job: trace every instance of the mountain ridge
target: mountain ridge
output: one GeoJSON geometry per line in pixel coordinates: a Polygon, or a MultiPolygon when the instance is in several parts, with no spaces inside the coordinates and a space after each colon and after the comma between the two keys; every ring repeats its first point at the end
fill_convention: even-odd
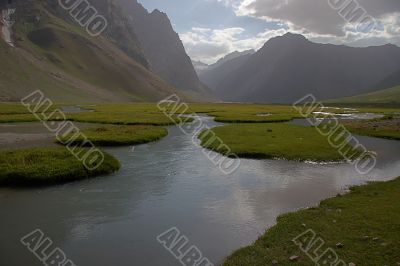
{"type": "Polygon", "coordinates": [[[239,68],[229,74],[216,88],[217,95],[226,101],[291,103],[312,92],[320,100],[349,96],[370,91],[373,85],[387,77],[387,75],[400,68],[400,48],[394,45],[360,48],[351,47],[340,45],[314,43],[308,40],[304,36],[290,33],[285,35],[273,38],[268,41],[239,68]]]}

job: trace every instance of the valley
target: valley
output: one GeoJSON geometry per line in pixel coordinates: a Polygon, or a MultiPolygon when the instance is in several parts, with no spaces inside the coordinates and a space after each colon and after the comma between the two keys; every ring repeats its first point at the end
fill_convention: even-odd
{"type": "Polygon", "coordinates": [[[351,1],[344,6],[333,5],[328,1],[238,1],[88,0],[55,1],[45,0],[0,0],[0,266],[53,265],[57,266],[93,265],[208,266],[321,265],[344,266],[400,265],[400,176],[400,4],[396,1],[351,1]],[[366,13],[371,16],[370,25],[364,21],[366,13]]]}

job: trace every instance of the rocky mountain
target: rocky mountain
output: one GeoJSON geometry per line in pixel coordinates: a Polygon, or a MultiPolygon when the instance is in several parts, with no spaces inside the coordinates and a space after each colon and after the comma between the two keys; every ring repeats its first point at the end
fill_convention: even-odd
{"type": "Polygon", "coordinates": [[[356,48],[339,45],[312,43],[303,36],[289,33],[283,36],[271,39],[258,51],[249,58],[237,69],[228,74],[216,87],[216,92],[223,100],[232,101],[263,102],[276,102],[291,103],[310,93],[314,94],[320,100],[349,96],[367,92],[373,90],[374,85],[383,80],[396,71],[400,69],[400,48],[394,45],[387,45],[375,47],[356,48]]]}
{"type": "Polygon", "coordinates": [[[228,75],[236,70],[244,64],[255,52],[254,50],[250,50],[242,52],[234,52],[227,55],[219,60],[214,64],[209,66],[201,72],[199,73],[199,77],[202,82],[208,86],[211,90],[215,90],[219,83],[225,80],[228,75]]]}
{"type": "MultiPolygon", "coordinates": [[[[185,87],[185,91],[177,89],[168,81],[153,70],[152,60],[144,50],[143,45],[131,20],[125,13],[124,7],[116,0],[101,0],[91,1],[98,14],[105,17],[107,23],[104,31],[97,35],[87,30],[92,14],[83,12],[85,1],[79,8],[66,9],[61,7],[59,1],[41,0],[8,0],[7,7],[11,4],[15,10],[15,23],[12,27],[13,35],[15,42],[15,48],[8,44],[4,40],[0,40],[0,98],[17,101],[32,91],[38,89],[42,90],[46,95],[55,101],[71,102],[128,101],[155,101],[166,97],[173,93],[180,94],[182,98],[191,100],[202,99],[198,92],[192,92],[190,87],[185,87]],[[79,19],[78,23],[71,13],[79,19]]],[[[167,19],[166,15],[160,15],[162,24],[166,23],[167,19]]],[[[173,55],[159,59],[167,61],[173,59],[173,55]]],[[[160,42],[164,42],[164,36],[158,35],[160,42]]],[[[92,23],[92,31],[96,28],[96,23],[92,23]]],[[[102,26],[101,21],[97,21],[98,25],[102,26]]],[[[176,55],[178,60],[183,55],[176,55]]]]}
{"type": "Polygon", "coordinates": [[[117,0],[123,7],[125,13],[129,18],[132,23],[143,49],[144,53],[150,64],[150,69],[170,84],[181,90],[191,90],[200,93],[205,89],[199,79],[191,61],[185,50],[179,35],[175,32],[167,15],[157,9],[149,13],[142,5],[135,0],[117,0]]]}

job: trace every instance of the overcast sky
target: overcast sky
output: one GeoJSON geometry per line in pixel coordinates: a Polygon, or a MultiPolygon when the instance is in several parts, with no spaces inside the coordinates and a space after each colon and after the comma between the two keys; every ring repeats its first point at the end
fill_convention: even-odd
{"type": "Polygon", "coordinates": [[[400,46],[400,0],[247,0],[138,0],[150,11],[156,8],[168,14],[175,29],[179,34],[189,55],[194,60],[200,60],[207,63],[212,63],[226,54],[237,50],[258,49],[270,38],[290,32],[303,34],[309,39],[316,42],[340,44],[345,44],[353,46],[367,46],[391,43],[400,46]],[[358,4],[360,13],[354,17],[354,21],[350,21],[343,16],[350,10],[353,4],[358,4]]]}

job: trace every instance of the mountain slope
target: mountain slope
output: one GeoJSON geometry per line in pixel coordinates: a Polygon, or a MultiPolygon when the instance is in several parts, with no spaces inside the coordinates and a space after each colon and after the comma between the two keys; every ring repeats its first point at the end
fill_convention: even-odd
{"type": "Polygon", "coordinates": [[[253,55],[238,69],[230,74],[217,86],[216,90],[223,100],[236,101],[265,102],[282,102],[291,103],[310,93],[314,94],[320,100],[343,97],[371,91],[372,87],[392,73],[400,68],[400,48],[393,45],[386,45],[378,47],[356,48],[326,44],[319,44],[310,42],[301,35],[288,34],[269,40],[258,52],[253,55]]]}
{"type": "Polygon", "coordinates": [[[400,84],[399,86],[393,87],[388,89],[380,90],[364,94],[332,100],[328,101],[330,103],[350,103],[373,104],[400,104],[400,84]]]}
{"type": "Polygon", "coordinates": [[[191,90],[197,92],[202,92],[204,88],[199,79],[191,61],[184,48],[179,36],[173,29],[170,21],[166,14],[156,9],[150,13],[139,3],[135,0],[118,0],[124,8],[124,12],[128,15],[135,29],[135,31],[143,47],[144,53],[150,64],[150,68],[158,75],[170,84],[181,90],[191,90]]]}
{"type": "Polygon", "coordinates": [[[400,85],[400,70],[394,72],[389,75],[384,79],[379,82],[372,87],[372,89],[381,89],[393,87],[399,85],[400,85]]]}
{"type": "Polygon", "coordinates": [[[71,18],[70,14],[59,6],[57,1],[41,0],[37,1],[17,1],[17,23],[13,26],[17,48],[12,48],[0,39],[0,97],[16,101],[36,89],[40,89],[54,101],[94,102],[101,101],[153,101],[161,99],[173,93],[178,93],[185,98],[188,93],[181,93],[158,76],[150,71],[149,64],[131,24],[123,14],[121,8],[112,0],[99,0],[92,2],[100,14],[107,18],[108,24],[106,31],[97,37],[92,37],[77,23],[71,18]]]}
{"type": "Polygon", "coordinates": [[[244,64],[251,56],[255,51],[253,50],[242,52],[236,52],[229,54],[214,64],[209,66],[209,67],[202,71],[199,75],[200,80],[205,84],[211,89],[214,90],[228,75],[236,70],[244,64]]]}

